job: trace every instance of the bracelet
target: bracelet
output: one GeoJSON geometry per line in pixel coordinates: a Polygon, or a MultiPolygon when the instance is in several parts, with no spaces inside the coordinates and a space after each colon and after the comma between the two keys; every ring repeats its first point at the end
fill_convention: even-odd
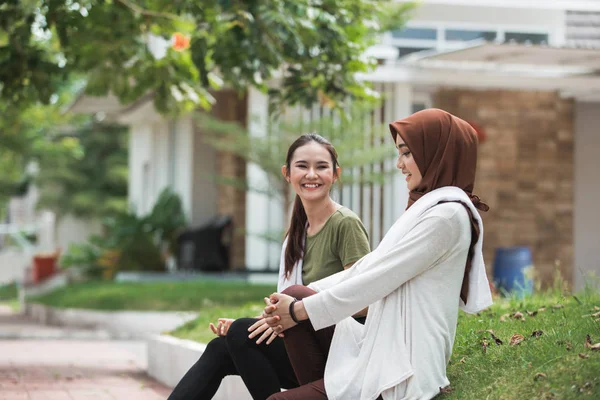
{"type": "Polygon", "coordinates": [[[294,298],[294,300],[290,303],[289,308],[289,312],[290,316],[295,323],[299,324],[305,321],[302,321],[298,320],[295,314],[294,310],[294,306],[298,301],[299,300],[294,298]]]}

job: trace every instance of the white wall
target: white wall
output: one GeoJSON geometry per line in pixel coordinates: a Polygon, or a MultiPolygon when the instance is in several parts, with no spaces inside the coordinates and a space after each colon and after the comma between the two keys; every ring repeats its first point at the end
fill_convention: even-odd
{"type": "Polygon", "coordinates": [[[564,41],[566,18],[564,10],[555,9],[542,10],[538,9],[509,8],[501,7],[483,7],[437,4],[421,4],[415,11],[408,24],[417,24],[421,22],[445,22],[450,23],[455,22],[467,25],[471,24],[479,29],[489,29],[501,26],[519,30],[527,28],[535,30],[539,28],[546,29],[550,35],[550,44],[560,44],[564,41]]]}
{"type": "Polygon", "coordinates": [[[586,275],[593,271],[600,280],[600,255],[598,251],[600,246],[600,212],[597,211],[600,204],[600,130],[600,103],[577,103],[575,119],[575,195],[574,218],[574,261],[575,285],[576,289],[584,288],[586,275]]]}
{"type": "Polygon", "coordinates": [[[194,132],[191,116],[185,116],[175,120],[168,120],[164,118],[153,109],[152,103],[148,103],[122,118],[120,122],[130,126],[129,160],[129,203],[139,215],[149,212],[163,189],[168,186],[180,195],[185,213],[189,219],[193,220],[194,213],[193,190],[192,185],[194,169],[194,132]]]}
{"type": "Polygon", "coordinates": [[[86,242],[91,235],[100,234],[102,233],[102,226],[99,220],[86,220],[77,218],[71,215],[67,215],[56,219],[56,245],[61,249],[62,253],[66,252],[71,244],[86,242]]]}

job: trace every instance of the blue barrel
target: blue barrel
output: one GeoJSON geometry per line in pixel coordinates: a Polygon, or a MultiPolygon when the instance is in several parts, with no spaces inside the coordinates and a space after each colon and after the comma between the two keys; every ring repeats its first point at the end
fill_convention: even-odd
{"type": "Polygon", "coordinates": [[[498,248],[495,253],[493,273],[493,278],[497,289],[502,293],[514,293],[521,297],[533,293],[533,284],[532,273],[533,266],[531,250],[527,247],[509,247],[507,248],[498,248]]]}

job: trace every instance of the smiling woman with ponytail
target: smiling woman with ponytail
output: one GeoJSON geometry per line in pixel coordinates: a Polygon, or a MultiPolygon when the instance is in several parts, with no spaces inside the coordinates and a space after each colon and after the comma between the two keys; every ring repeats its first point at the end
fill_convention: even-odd
{"type": "MultiPolygon", "coordinates": [[[[282,173],[296,194],[288,231],[283,244],[279,270],[278,293],[293,285],[303,284],[307,285],[348,268],[370,251],[366,230],[356,214],[335,202],[330,196],[331,187],[337,181],[340,171],[335,148],[323,137],[314,133],[302,135],[289,147],[282,173]]],[[[211,329],[218,335],[207,346],[202,356],[180,381],[169,398],[171,400],[208,400],[212,398],[224,377],[228,375],[240,375],[254,400],[263,400],[283,388],[290,389],[298,386],[298,380],[287,354],[284,342],[265,322],[262,317],[254,318],[241,318],[236,320],[221,318],[216,327],[211,323],[211,329]]],[[[364,323],[363,312],[354,315],[360,323],[364,323]]]]}

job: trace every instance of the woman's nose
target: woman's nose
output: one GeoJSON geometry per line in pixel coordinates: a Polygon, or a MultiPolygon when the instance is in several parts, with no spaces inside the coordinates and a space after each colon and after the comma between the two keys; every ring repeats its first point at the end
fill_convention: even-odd
{"type": "Polygon", "coordinates": [[[306,176],[309,177],[314,177],[316,176],[316,172],[313,168],[309,168],[307,171],[307,172],[306,176]]]}
{"type": "Polygon", "coordinates": [[[403,169],[403,162],[401,157],[399,157],[397,161],[397,168],[401,170],[403,169]]]}

